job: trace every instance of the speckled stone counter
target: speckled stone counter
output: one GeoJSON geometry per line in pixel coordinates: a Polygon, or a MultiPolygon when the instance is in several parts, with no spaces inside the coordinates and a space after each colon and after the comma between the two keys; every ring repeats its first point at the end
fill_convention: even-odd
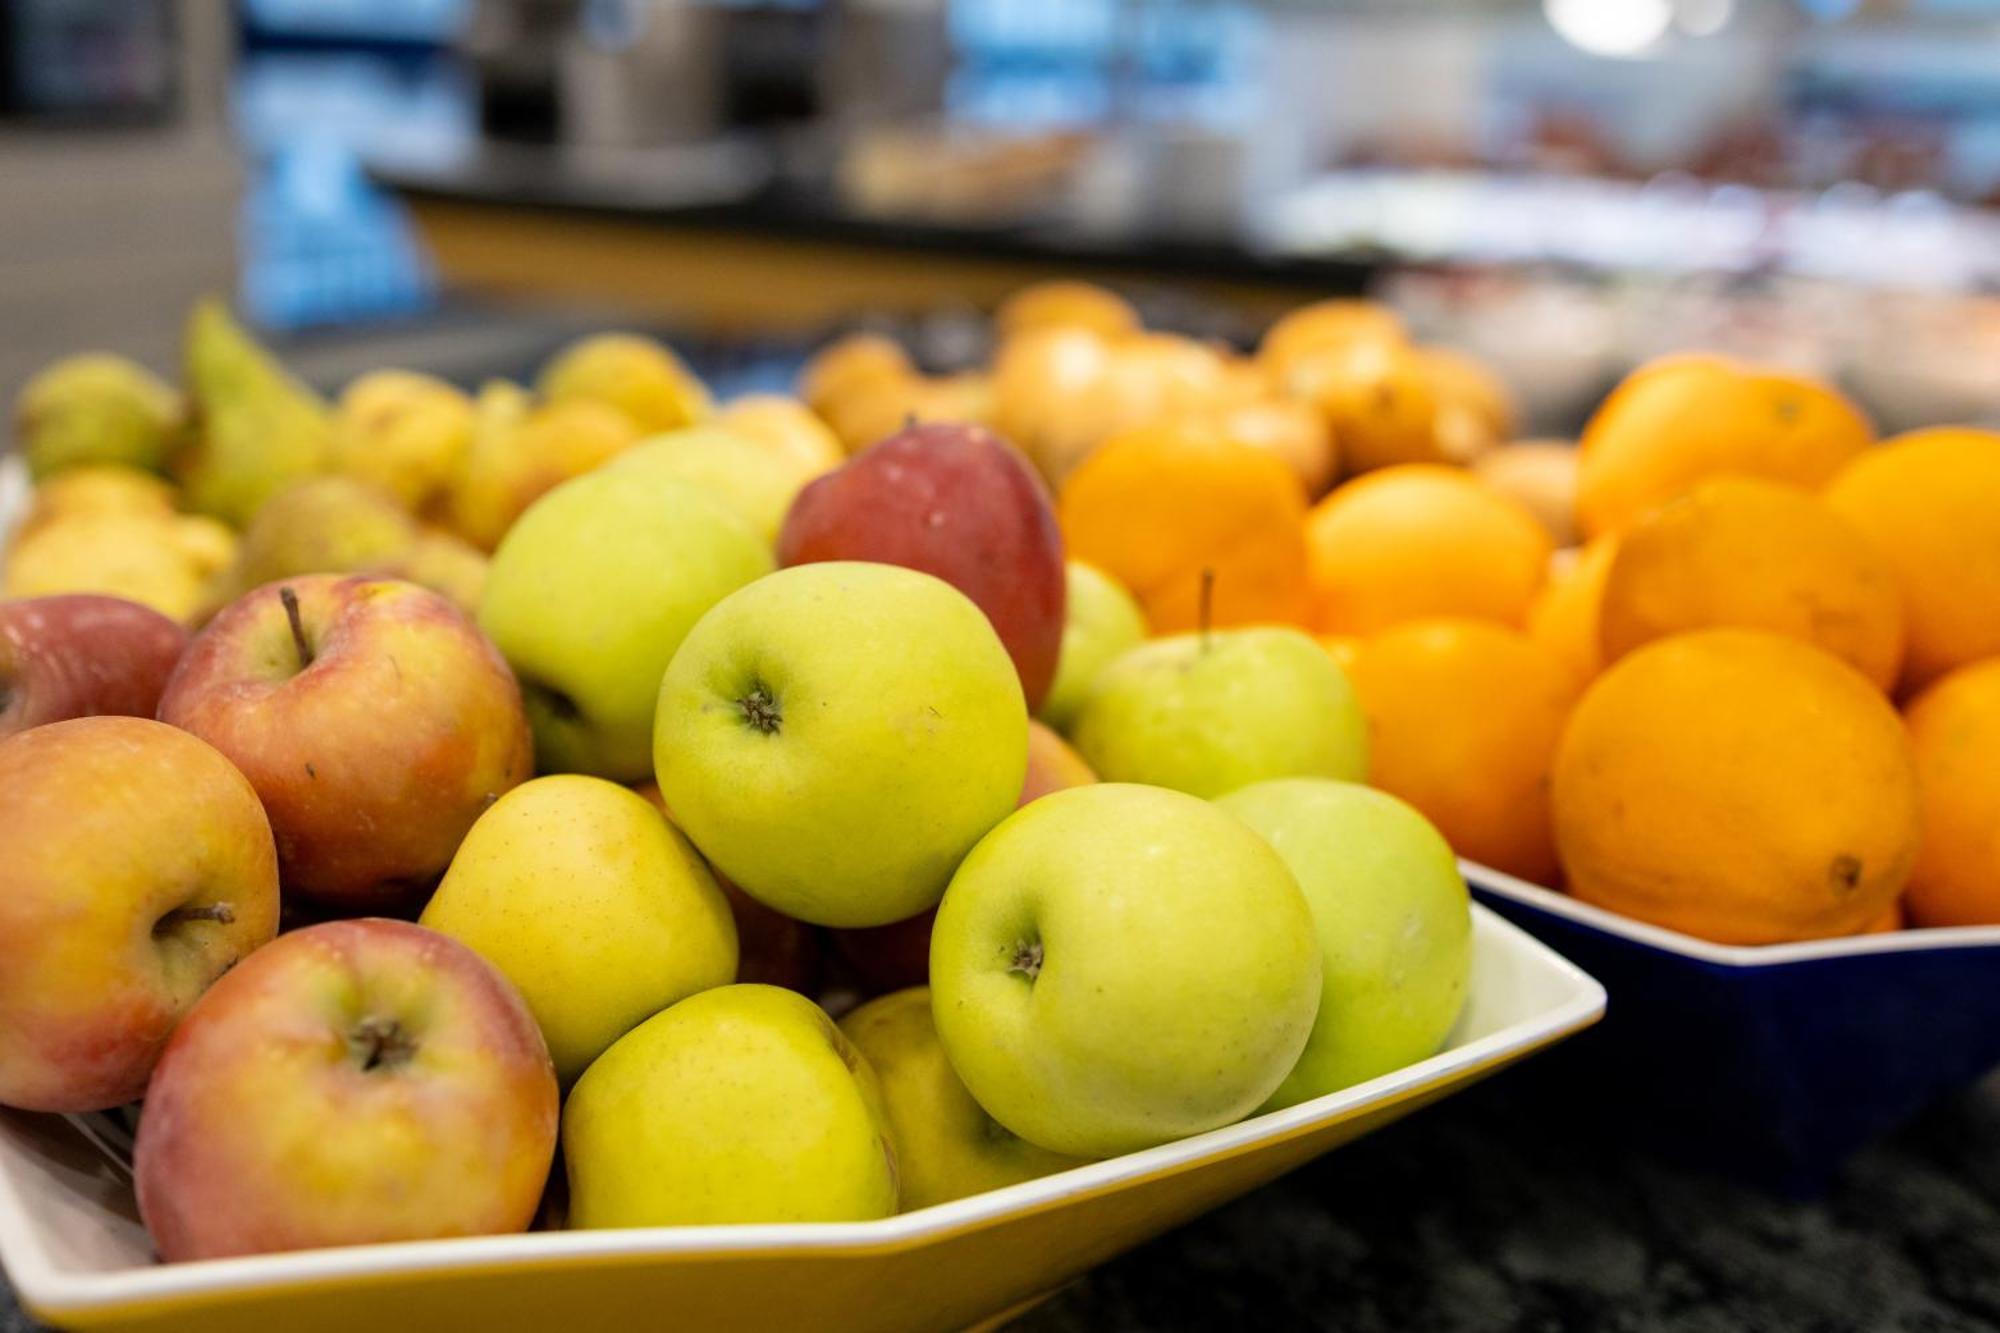
{"type": "MultiPolygon", "coordinates": [[[[1878,1330],[1901,1333],[2000,1328],[2000,1078],[1941,1105],[1887,1142],[1853,1160],[1825,1199],[1788,1203],[1640,1156],[1565,1127],[1545,1128],[1511,1075],[1349,1147],[1097,1271],[1017,1322],[1020,1333],[1238,1328],[1408,1330],[1878,1330]]],[[[0,1291],[0,1331],[34,1330],[0,1291]]]]}

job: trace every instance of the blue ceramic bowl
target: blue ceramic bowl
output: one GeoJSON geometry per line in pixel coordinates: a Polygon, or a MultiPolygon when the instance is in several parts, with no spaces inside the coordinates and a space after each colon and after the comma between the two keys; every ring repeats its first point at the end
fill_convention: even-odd
{"type": "Polygon", "coordinates": [[[1845,1158],[1941,1096],[1975,1081],[2000,1062],[2000,927],[1915,930],[1772,946],[1724,946],[1641,923],[1467,861],[1462,867],[1478,898],[1601,980],[1610,995],[1606,1020],[1542,1070],[1555,1104],[1588,1116],[1595,1127],[1634,1137],[1687,1162],[1797,1196],[1816,1193],[1845,1158]]]}

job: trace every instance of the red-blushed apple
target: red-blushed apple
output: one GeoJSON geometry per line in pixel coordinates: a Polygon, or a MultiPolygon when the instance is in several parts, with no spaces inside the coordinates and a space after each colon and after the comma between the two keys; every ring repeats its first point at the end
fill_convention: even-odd
{"type": "Polygon", "coordinates": [[[499,973],[465,945],[418,925],[370,918],[329,923],[290,933],[253,955],[210,989],[169,1041],[147,1090],[133,1161],[140,1214],[162,1258],[171,1262],[331,1246],[521,1231],[535,1215],[553,1156],[558,1126],[558,1086],[548,1050],[524,1002],[499,973]]]}
{"type": "MultiPolygon", "coordinates": [[[[768,984],[792,990],[813,999],[818,996],[823,970],[823,951],[818,928],[787,916],[749,896],[712,865],[710,870],[730,907],[738,935],[739,957],[736,980],[740,983],[768,984]]],[[[654,782],[635,784],[634,789],[672,822],[672,815],[654,782]]]]}
{"type": "Polygon", "coordinates": [[[0,736],[60,720],[101,715],[152,717],[166,681],[188,640],[184,627],[153,609],[121,598],[88,594],[65,594],[0,602],[0,736]]]}
{"type": "MultiPolygon", "coordinates": [[[[885,926],[830,931],[834,946],[867,995],[875,995],[926,984],[928,974],[931,926],[936,913],[934,909],[885,926]]],[[[1096,782],[1097,777],[1079,755],[1050,727],[1031,719],[1028,725],[1027,771],[1017,808],[1056,791],[1096,782]]]]}
{"type": "Polygon", "coordinates": [[[248,782],[219,752],[191,735],[147,718],[98,717],[55,722],[0,739],[0,1103],[31,1110],[81,1112],[116,1106],[138,1097],[174,1026],[218,976],[276,934],[279,895],[276,855],[265,814],[248,782]]]}
{"type": "Polygon", "coordinates": [[[209,741],[237,764],[254,785],[272,821],[285,888],[343,909],[389,906],[435,883],[478,814],[531,774],[532,745],[516,682],[504,658],[454,603],[414,584],[362,576],[314,575],[263,586],[232,602],[194,639],[168,684],[158,716],[209,741]]]}
{"type": "Polygon", "coordinates": [[[1066,585],[1061,537],[1044,484],[1024,458],[1000,437],[978,426],[954,423],[916,424],[868,448],[840,469],[809,483],[793,502],[778,539],[779,563],[788,566],[828,560],[861,560],[900,565],[930,573],[959,589],[986,613],[1015,664],[1030,713],[1036,710],[1054,678],[1064,629],[1066,585]]]}

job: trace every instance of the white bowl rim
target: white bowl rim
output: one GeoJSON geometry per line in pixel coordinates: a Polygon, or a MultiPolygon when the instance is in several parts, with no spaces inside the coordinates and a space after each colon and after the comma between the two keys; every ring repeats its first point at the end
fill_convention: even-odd
{"type": "Polygon", "coordinates": [[[1723,967],[1756,968],[1874,955],[1979,948],[2000,947],[2000,926],[1909,928],[1880,933],[1765,945],[1724,945],[1633,919],[1461,857],[1460,870],[1475,888],[1620,938],[1723,967]]]}
{"type": "Polygon", "coordinates": [[[1594,1024],[1605,1012],[1606,992],[1598,982],[1534,936],[1476,902],[1471,906],[1477,934],[1531,961],[1567,990],[1564,998],[1544,1012],[1354,1087],[1197,1136],[933,1207],[866,1222],[750,1224],[544,1232],[346,1247],[81,1273],[61,1271],[46,1260],[24,1201],[0,1175],[0,1260],[24,1305],[58,1318],[141,1302],[175,1302],[310,1283],[373,1278],[510,1263],[531,1266],[650,1256],[875,1248],[935,1238],[1133,1180],[1234,1153],[1301,1128],[1334,1120],[1552,1042],[1594,1024]]]}

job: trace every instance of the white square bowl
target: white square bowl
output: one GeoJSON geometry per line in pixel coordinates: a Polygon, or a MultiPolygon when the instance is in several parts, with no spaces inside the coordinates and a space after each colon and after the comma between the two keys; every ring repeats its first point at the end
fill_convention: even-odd
{"type": "Polygon", "coordinates": [[[725,1330],[931,1330],[961,1328],[1020,1305],[1150,1237],[1590,1025],[1604,1014],[1605,991],[1585,973],[1496,915],[1475,906],[1473,965],[1466,1009],[1445,1048],[1429,1059],[1338,1093],[1189,1139],[893,1218],[863,1223],[722,1226],[547,1233],[368,1246],[175,1265],[155,1264],[122,1174],[62,1118],[0,1111],[0,1260],[25,1307],[38,1318],[65,1328],[232,1333],[392,1332],[463,1327],[483,1330],[678,1327],[725,1330]]]}

